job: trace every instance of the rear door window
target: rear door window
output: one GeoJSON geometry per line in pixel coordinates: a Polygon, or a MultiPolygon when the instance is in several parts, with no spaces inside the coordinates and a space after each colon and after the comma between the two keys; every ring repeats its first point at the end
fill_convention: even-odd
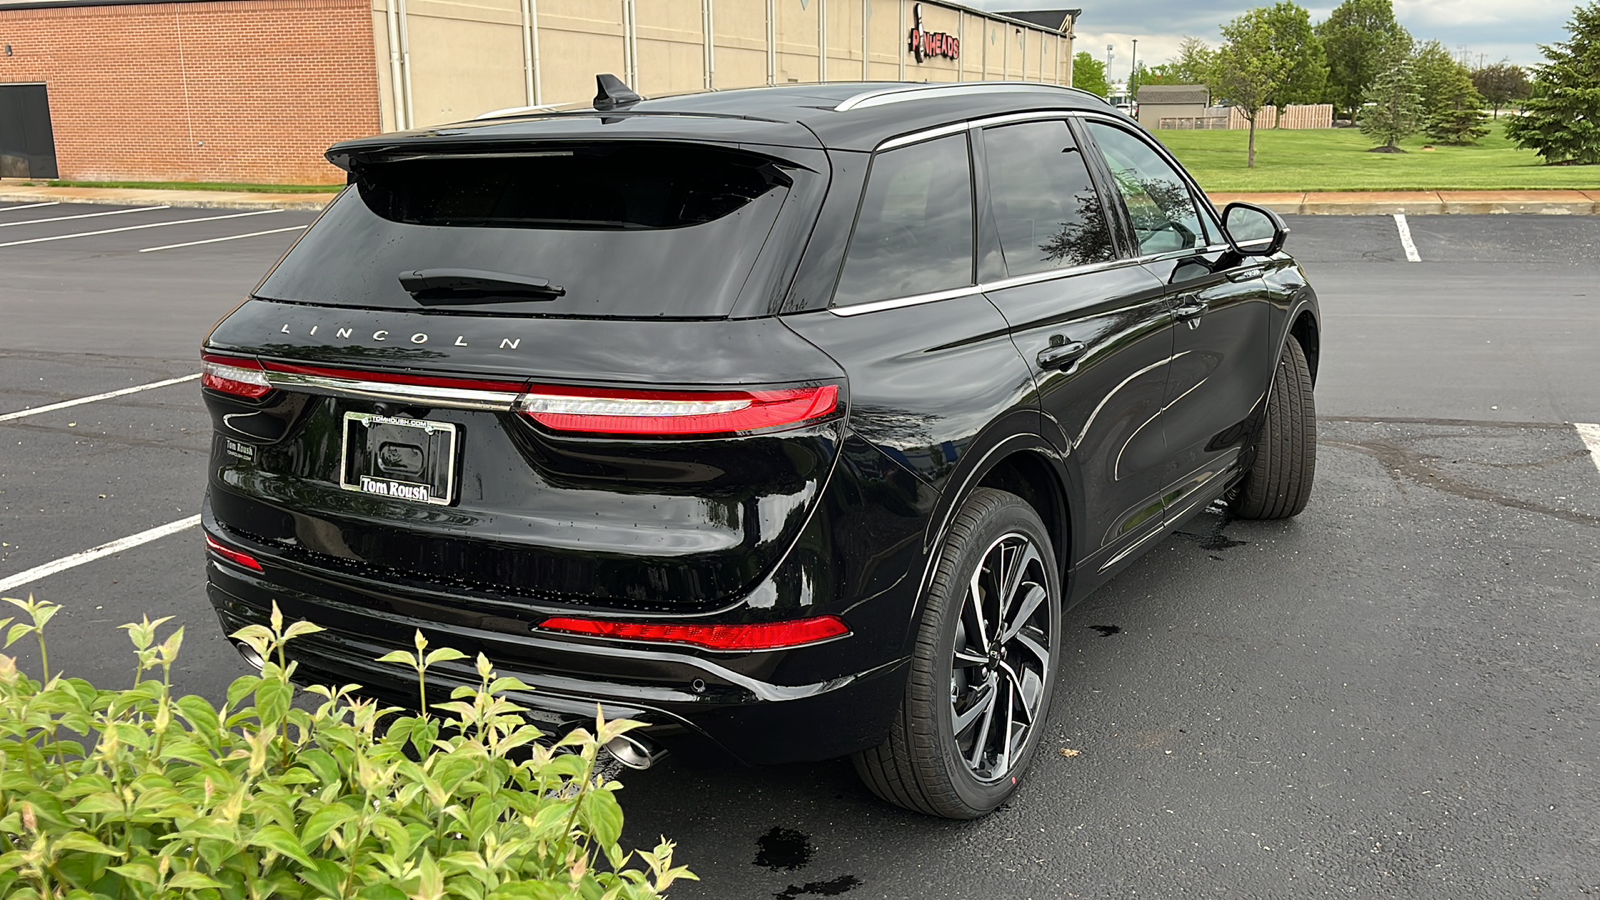
{"type": "Polygon", "coordinates": [[[466,270],[542,280],[562,289],[551,296],[483,304],[455,303],[430,310],[601,317],[721,317],[730,313],[796,178],[810,175],[755,154],[702,145],[636,142],[554,146],[503,152],[449,152],[380,159],[355,165],[353,186],[339,197],[256,292],[260,298],[370,308],[422,309],[398,276],[424,269],[466,270]]]}
{"type": "Polygon", "coordinates": [[[1117,257],[1104,207],[1090,177],[1087,164],[1064,119],[993,127],[983,131],[985,165],[991,210],[1010,277],[1109,261],[1117,257]]]}
{"type": "Polygon", "coordinates": [[[882,152],[874,159],[835,297],[835,305],[848,305],[933,292],[973,285],[973,197],[967,137],[960,134],[882,152]]]}

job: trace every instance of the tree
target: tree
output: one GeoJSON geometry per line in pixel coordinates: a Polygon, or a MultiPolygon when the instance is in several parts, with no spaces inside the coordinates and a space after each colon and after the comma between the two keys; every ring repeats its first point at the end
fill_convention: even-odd
{"type": "Polygon", "coordinates": [[[1587,6],[1575,9],[1573,19],[1566,25],[1571,39],[1539,48],[1549,62],[1537,67],[1531,97],[1523,104],[1523,115],[1509,119],[1506,134],[1521,147],[1535,150],[1547,164],[1600,165],[1600,0],[1595,0],[1587,6]]]}
{"type": "Polygon", "coordinates": [[[1476,69],[1471,75],[1474,86],[1493,108],[1496,120],[1500,109],[1514,102],[1526,99],[1531,94],[1531,85],[1526,70],[1503,60],[1496,64],[1476,69]]]}
{"type": "Polygon", "coordinates": [[[1174,84],[1208,85],[1217,52],[1199,38],[1191,36],[1185,36],[1180,43],[1178,54],[1169,65],[1172,76],[1178,79],[1174,84]]]}
{"type": "Polygon", "coordinates": [[[1249,133],[1247,167],[1254,167],[1256,154],[1256,125],[1258,114],[1282,88],[1286,77],[1295,65],[1296,49],[1283,47],[1278,43],[1270,8],[1258,8],[1249,11],[1221,28],[1225,44],[1216,54],[1211,70],[1211,87],[1215,97],[1239,108],[1249,118],[1249,133]]]}
{"type": "Polygon", "coordinates": [[[1396,53],[1391,56],[1389,65],[1377,75],[1363,95],[1364,106],[1359,122],[1362,133],[1384,143],[1374,151],[1396,153],[1405,152],[1398,147],[1398,142],[1416,132],[1421,122],[1423,110],[1410,53],[1396,53]]]}
{"type": "Polygon", "coordinates": [[[1291,64],[1280,82],[1267,98],[1268,105],[1278,109],[1277,127],[1281,127],[1285,108],[1291,104],[1320,102],[1326,89],[1328,66],[1323,43],[1313,29],[1308,10],[1292,2],[1280,2],[1266,10],[1265,17],[1271,28],[1274,51],[1282,54],[1291,64]]]}
{"type": "Polygon", "coordinates": [[[1335,107],[1335,113],[1346,111],[1354,117],[1366,90],[1394,53],[1409,51],[1412,40],[1410,35],[1394,18],[1391,0],[1344,0],[1315,30],[1324,43],[1329,68],[1328,95],[1335,107]]]}
{"type": "Polygon", "coordinates": [[[1105,65],[1087,52],[1078,52],[1073,58],[1073,87],[1088,91],[1102,97],[1109,96],[1110,87],[1106,77],[1105,65]]]}
{"type": "Polygon", "coordinates": [[[1422,108],[1422,128],[1430,139],[1440,143],[1461,145],[1474,143],[1489,131],[1484,124],[1484,100],[1473,85],[1469,70],[1461,63],[1439,41],[1429,41],[1416,49],[1412,56],[1412,64],[1422,108]]]}

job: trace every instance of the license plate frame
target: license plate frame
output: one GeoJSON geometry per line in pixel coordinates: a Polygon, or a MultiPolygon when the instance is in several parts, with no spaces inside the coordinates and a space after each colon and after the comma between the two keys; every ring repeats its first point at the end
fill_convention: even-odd
{"type": "Polygon", "coordinates": [[[342,489],[370,496],[438,506],[454,504],[459,450],[459,427],[453,423],[351,411],[343,415],[340,460],[340,485],[342,489]]]}

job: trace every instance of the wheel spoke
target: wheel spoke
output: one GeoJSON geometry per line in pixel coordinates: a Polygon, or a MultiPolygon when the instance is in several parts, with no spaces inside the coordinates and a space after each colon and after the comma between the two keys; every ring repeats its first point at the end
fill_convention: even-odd
{"type": "Polygon", "coordinates": [[[953,662],[953,668],[959,669],[985,665],[988,661],[987,655],[977,654],[965,649],[959,649],[955,651],[953,662]]]}
{"type": "Polygon", "coordinates": [[[968,760],[969,767],[976,770],[989,742],[991,728],[997,693],[994,689],[994,683],[990,682],[990,691],[981,724],[978,729],[971,754],[968,760]]]}
{"type": "Polygon", "coordinates": [[[995,631],[1000,632],[1009,617],[1009,611],[1016,600],[1024,575],[1039,558],[1037,551],[1032,541],[1023,540],[1020,546],[1012,548],[1009,554],[1002,554],[1010,557],[1011,563],[1005,570],[995,631]]]}
{"type": "Polygon", "coordinates": [[[1000,638],[1003,643],[1009,643],[1023,628],[1047,597],[1047,590],[1041,585],[1033,581],[1025,584],[1027,588],[1023,600],[1016,608],[1000,638]]]}
{"type": "Polygon", "coordinates": [[[981,577],[985,568],[980,564],[974,571],[970,580],[968,596],[968,604],[963,606],[963,616],[968,606],[973,610],[980,646],[988,647],[989,642],[987,625],[984,620],[983,601],[983,593],[981,585],[981,577]]]}
{"type": "Polygon", "coordinates": [[[1003,775],[1009,770],[1012,747],[1012,740],[1015,729],[1014,724],[1016,693],[1015,687],[1010,687],[1007,692],[1005,731],[1003,739],[1001,752],[997,759],[993,774],[997,776],[1003,775]]]}
{"type": "MultiPolygon", "coordinates": [[[[991,712],[996,698],[996,681],[992,676],[972,693],[981,694],[966,711],[953,715],[953,733],[958,740],[970,729],[979,716],[991,712]]],[[[984,726],[987,728],[987,718],[984,726]]]]}
{"type": "Polygon", "coordinates": [[[1044,671],[1049,671],[1051,660],[1048,650],[1028,634],[1019,631],[1014,637],[1013,642],[1025,648],[1037,657],[1044,671]]]}
{"type": "Polygon", "coordinates": [[[1037,700],[1037,695],[1030,697],[1026,685],[1015,670],[1003,662],[1000,667],[1013,687],[1013,691],[1021,694],[1023,699],[1022,710],[1026,720],[1025,724],[1030,725],[1034,722],[1036,713],[1033,707],[1037,700]]]}

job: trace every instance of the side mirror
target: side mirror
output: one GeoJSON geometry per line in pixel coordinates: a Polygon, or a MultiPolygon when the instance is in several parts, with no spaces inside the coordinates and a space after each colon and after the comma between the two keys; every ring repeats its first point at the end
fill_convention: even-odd
{"type": "Polygon", "coordinates": [[[1290,230],[1280,216],[1271,210],[1249,203],[1235,202],[1227,205],[1223,213],[1223,230],[1228,241],[1233,250],[1243,256],[1270,256],[1280,251],[1290,230]]]}

